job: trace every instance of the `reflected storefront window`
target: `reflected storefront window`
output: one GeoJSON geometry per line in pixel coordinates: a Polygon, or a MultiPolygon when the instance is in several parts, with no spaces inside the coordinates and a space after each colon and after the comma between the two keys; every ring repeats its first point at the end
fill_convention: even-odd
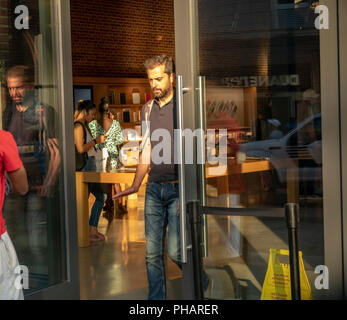
{"type": "Polygon", "coordinates": [[[57,77],[55,49],[55,32],[52,20],[52,1],[14,1],[1,1],[1,21],[7,21],[7,26],[1,29],[2,45],[0,49],[1,77],[1,100],[0,107],[2,119],[2,129],[11,132],[18,146],[20,156],[27,173],[30,191],[26,196],[22,197],[11,192],[6,196],[3,211],[7,229],[17,252],[20,265],[26,266],[29,271],[29,287],[24,289],[24,294],[29,294],[61,282],[66,279],[66,256],[64,240],[65,236],[64,207],[64,191],[61,159],[62,157],[60,123],[61,112],[58,103],[57,77]],[[20,4],[21,11],[16,10],[20,4]]]}
{"type": "Polygon", "coordinates": [[[206,206],[213,207],[246,208],[268,208],[273,217],[249,216],[236,217],[208,216],[208,256],[204,261],[206,270],[215,282],[215,289],[208,294],[210,298],[260,299],[263,284],[268,264],[270,249],[288,249],[287,228],[283,217],[277,217],[275,208],[283,208],[286,203],[297,203],[300,207],[300,249],[303,253],[304,266],[311,285],[313,297],[319,300],[320,292],[314,287],[315,267],[324,263],[323,193],[322,184],[322,159],[320,49],[320,32],[315,26],[317,1],[269,1],[199,0],[198,5],[199,43],[199,74],[206,78],[206,127],[210,130],[224,130],[224,137],[215,140],[221,144],[226,140],[227,149],[220,146],[212,150],[207,149],[207,154],[224,154],[227,158],[227,165],[223,174],[213,175],[214,165],[207,162],[206,175],[206,206]]]}

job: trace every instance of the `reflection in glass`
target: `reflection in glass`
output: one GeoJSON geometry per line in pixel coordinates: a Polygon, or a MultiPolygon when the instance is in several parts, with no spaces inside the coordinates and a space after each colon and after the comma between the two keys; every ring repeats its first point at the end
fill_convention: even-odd
{"type": "Polygon", "coordinates": [[[7,42],[0,52],[4,74],[1,85],[1,92],[2,128],[12,133],[18,146],[19,153],[27,172],[30,192],[23,197],[10,193],[5,200],[3,213],[6,220],[6,226],[15,246],[20,264],[29,267],[29,289],[25,288],[24,295],[61,282],[66,279],[64,233],[64,214],[63,181],[61,175],[61,137],[59,117],[60,107],[57,103],[58,94],[56,84],[56,63],[53,55],[55,39],[51,19],[51,1],[25,1],[30,13],[29,30],[17,30],[13,21],[16,17],[13,13],[18,1],[5,1],[1,3],[7,8],[1,11],[1,17],[8,21],[7,32],[7,42]]]}
{"type": "MultiPolygon", "coordinates": [[[[249,299],[260,299],[261,292],[271,248],[287,249],[287,232],[285,220],[277,216],[275,208],[283,208],[286,203],[293,202],[300,204],[300,248],[303,252],[304,263],[311,285],[314,298],[319,298],[319,293],[314,286],[314,268],[324,261],[321,119],[320,46],[319,32],[315,27],[315,1],[261,1],[211,0],[198,0],[199,43],[199,75],[206,78],[206,104],[207,142],[211,137],[208,130],[227,130],[227,166],[222,174],[211,174],[216,164],[206,162],[206,205],[211,207],[248,208],[268,208],[273,217],[265,218],[260,216],[224,217],[208,216],[208,256],[205,260],[205,269],[212,279],[212,290],[206,295],[212,298],[249,299]]],[[[206,150],[207,154],[222,155],[221,139],[216,138],[217,148],[206,150]]]]}

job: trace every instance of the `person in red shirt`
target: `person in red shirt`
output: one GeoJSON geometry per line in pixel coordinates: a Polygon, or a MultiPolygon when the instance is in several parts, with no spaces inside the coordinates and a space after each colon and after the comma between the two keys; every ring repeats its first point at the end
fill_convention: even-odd
{"type": "Polygon", "coordinates": [[[28,186],[27,175],[19,156],[17,145],[12,135],[8,132],[0,130],[0,300],[18,300],[23,299],[23,294],[21,289],[16,288],[15,283],[18,274],[15,273],[15,268],[19,265],[16,253],[10,238],[6,230],[5,223],[2,214],[2,210],[5,197],[5,173],[7,173],[13,188],[16,192],[23,196],[28,192],[28,186]]]}

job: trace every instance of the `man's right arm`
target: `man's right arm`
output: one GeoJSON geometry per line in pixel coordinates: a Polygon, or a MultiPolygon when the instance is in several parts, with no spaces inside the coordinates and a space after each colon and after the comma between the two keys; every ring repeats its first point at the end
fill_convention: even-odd
{"type": "Polygon", "coordinates": [[[137,165],[137,169],[135,175],[132,186],[121,192],[116,194],[113,198],[114,199],[118,199],[131,194],[136,193],[137,193],[141,185],[143,180],[148,172],[150,165],[151,164],[144,164],[142,160],[142,152],[139,157],[139,164],[137,165]]]}
{"type": "Polygon", "coordinates": [[[16,192],[23,196],[24,195],[26,195],[28,191],[28,184],[26,171],[24,167],[22,166],[17,170],[12,172],[8,172],[7,174],[11,181],[11,183],[16,192]]]}
{"type": "MultiPolygon", "coordinates": [[[[143,180],[148,172],[150,167],[151,151],[151,144],[147,142],[148,143],[144,143],[142,149],[139,155],[139,159],[135,175],[132,186],[121,192],[117,194],[112,198],[118,199],[131,194],[137,193],[141,185],[143,180]]],[[[148,129],[143,127],[145,120],[146,109],[148,105],[148,103],[142,107],[141,116],[141,131],[145,137],[145,131],[148,129]]]]}

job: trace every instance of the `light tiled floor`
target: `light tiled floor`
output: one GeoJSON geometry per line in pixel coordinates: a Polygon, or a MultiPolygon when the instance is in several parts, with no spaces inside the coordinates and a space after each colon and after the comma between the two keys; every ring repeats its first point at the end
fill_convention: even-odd
{"type": "MultiPolygon", "coordinates": [[[[248,216],[242,217],[208,216],[208,257],[204,259],[204,267],[211,281],[206,297],[216,299],[260,299],[263,284],[268,265],[270,248],[288,249],[288,234],[285,218],[271,217],[264,218],[248,216]]],[[[101,216],[99,230],[108,237],[106,242],[79,249],[80,287],[81,299],[147,299],[147,281],[145,261],[144,208],[144,188],[142,188],[135,203],[136,207],[129,210],[128,214],[116,218],[110,222],[101,216]]],[[[30,274],[30,289],[24,293],[27,294],[55,283],[54,270],[59,271],[57,261],[57,250],[43,246],[42,254],[36,255],[37,261],[32,258],[33,248],[29,246],[26,215],[22,213],[24,209],[17,206],[17,198],[7,200],[5,209],[8,231],[14,243],[21,265],[29,266],[30,274]]],[[[314,299],[325,299],[323,290],[315,290],[315,267],[324,264],[324,233],[322,199],[308,198],[300,204],[299,247],[303,254],[303,261],[314,299]]],[[[167,299],[180,299],[182,295],[181,270],[167,257],[167,299]]],[[[211,206],[224,205],[225,196],[209,198],[211,206]]],[[[43,232],[40,243],[44,244],[47,232],[43,232]]],[[[40,225],[44,231],[49,225],[40,225]]]]}
{"type": "MultiPolygon", "coordinates": [[[[263,284],[268,264],[269,248],[287,249],[287,239],[288,235],[285,220],[281,218],[262,218],[252,217],[232,218],[225,216],[208,216],[208,238],[209,253],[208,258],[204,259],[204,266],[211,282],[205,297],[215,299],[239,299],[256,300],[260,299],[263,284]]],[[[88,248],[79,249],[81,299],[124,299],[129,300],[133,299],[142,300],[147,299],[147,282],[145,262],[145,246],[143,206],[144,202],[144,190],[140,191],[138,199],[138,208],[130,209],[128,214],[115,219],[109,224],[105,218],[101,217],[99,230],[106,235],[108,240],[104,243],[95,244],[88,248]]],[[[322,263],[323,254],[322,249],[322,214],[321,205],[302,208],[299,238],[300,248],[304,254],[304,264],[315,298],[319,298],[319,292],[314,290],[314,267],[322,263]]],[[[166,257],[168,299],[181,299],[181,270],[166,257]]]]}
{"type": "MultiPolygon", "coordinates": [[[[270,217],[265,218],[249,216],[242,217],[208,216],[208,257],[204,261],[204,265],[212,281],[212,287],[208,297],[215,299],[228,299],[259,300],[261,295],[269,260],[269,249],[288,249],[288,232],[286,223],[284,218],[270,217]]],[[[314,299],[323,299],[322,293],[315,289],[314,283],[316,276],[314,272],[315,267],[324,263],[323,244],[322,237],[323,233],[321,204],[302,204],[300,213],[299,236],[299,247],[303,254],[303,263],[312,291],[314,299]]],[[[290,263],[282,257],[284,263],[290,263]]]]}
{"type": "MultiPolygon", "coordinates": [[[[106,242],[94,244],[87,248],[79,248],[80,290],[80,294],[81,300],[122,299],[147,299],[147,279],[145,261],[145,250],[144,217],[143,206],[144,208],[144,190],[142,189],[139,194],[137,202],[138,208],[129,209],[127,214],[117,217],[110,223],[101,215],[99,226],[99,232],[105,234],[107,238],[106,242]]],[[[180,299],[180,286],[181,270],[168,258],[166,258],[167,275],[168,283],[168,299],[180,299]]]]}

